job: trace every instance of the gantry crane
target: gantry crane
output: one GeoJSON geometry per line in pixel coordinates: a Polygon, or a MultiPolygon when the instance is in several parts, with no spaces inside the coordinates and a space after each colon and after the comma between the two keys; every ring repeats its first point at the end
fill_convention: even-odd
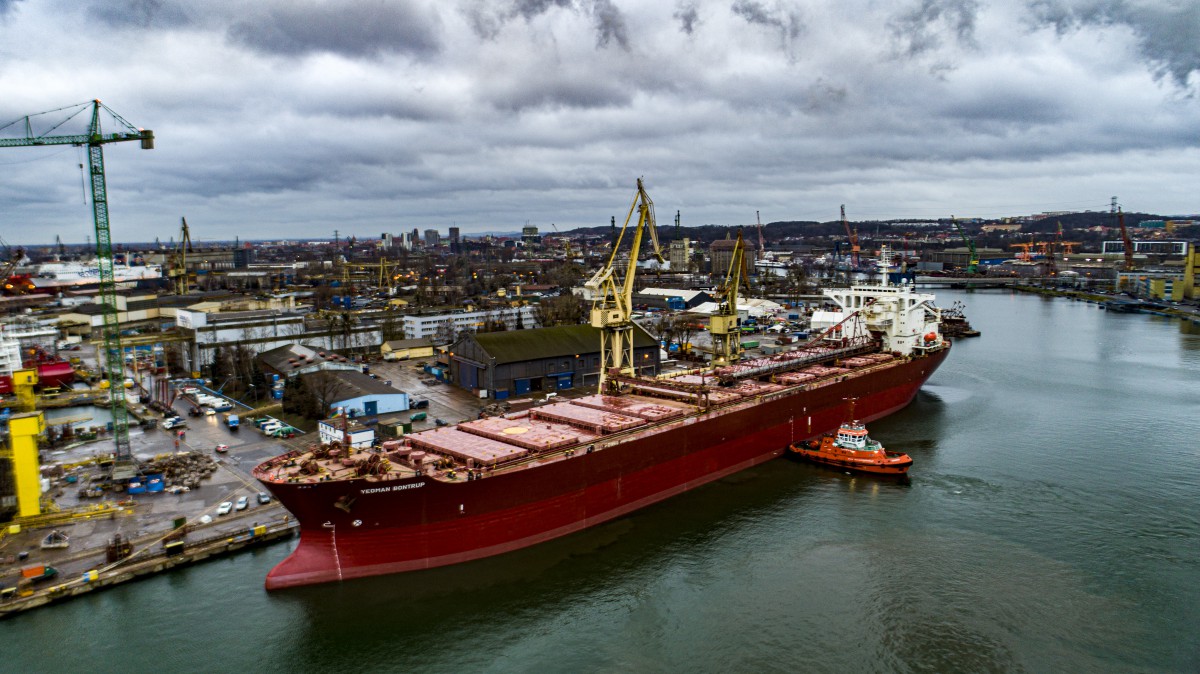
{"type": "Polygon", "coordinates": [[[1026,261],[1033,261],[1033,255],[1032,250],[1037,244],[1033,242],[1010,244],[1010,248],[1022,250],[1016,255],[1016,259],[1026,261]]]}
{"type": "Polygon", "coordinates": [[[969,255],[968,265],[966,271],[970,274],[974,274],[978,273],[979,259],[978,253],[974,241],[967,236],[955,217],[952,214],[951,220],[958,233],[968,247],[969,255]]]}
{"type": "Polygon", "coordinates": [[[153,131],[136,128],[97,99],[89,102],[23,117],[0,128],[1,133],[23,121],[23,135],[12,138],[0,138],[0,147],[27,147],[51,145],[67,145],[84,146],[88,149],[97,259],[100,275],[100,299],[105,308],[103,333],[105,353],[101,359],[108,380],[115,450],[112,479],[125,479],[138,474],[129,441],[124,382],[124,360],[120,342],[112,243],[107,202],[103,149],[104,144],[139,140],[142,149],[154,149],[153,131]],[[79,134],[48,135],[90,108],[91,115],[87,131],[79,134]],[[43,133],[34,133],[32,118],[64,111],[67,116],[43,133]],[[101,110],[108,113],[121,130],[105,133],[101,124],[101,110]]]}
{"type": "MultiPolygon", "coordinates": [[[[364,262],[346,263],[345,268],[366,270],[377,269],[378,273],[375,279],[376,285],[380,290],[389,289],[394,285],[395,278],[393,271],[400,267],[400,262],[392,261],[385,257],[381,257],[379,262],[364,262]]],[[[345,278],[348,285],[349,280],[349,272],[347,270],[345,278]]]]}
{"type": "Polygon", "coordinates": [[[653,203],[645,191],[641,177],[637,181],[637,191],[625,222],[617,235],[608,260],[585,284],[585,295],[593,301],[589,323],[601,332],[601,362],[599,388],[601,393],[605,392],[609,372],[613,370],[626,375],[636,375],[634,360],[632,308],[632,297],[639,253],[644,234],[648,231],[653,247],[653,255],[660,264],[664,261],[656,230],[653,203]],[[623,278],[618,278],[616,269],[619,249],[636,209],[638,214],[623,278]]]}
{"type": "Polygon", "coordinates": [[[717,290],[718,309],[710,318],[710,333],[712,338],[713,358],[713,366],[721,366],[737,362],[741,355],[741,336],[738,320],[737,300],[740,287],[746,280],[744,245],[741,229],[739,229],[729,268],[724,282],[717,290]]]}
{"type": "Polygon", "coordinates": [[[850,242],[851,250],[851,256],[852,266],[856,268],[860,265],[860,246],[856,228],[851,230],[846,217],[844,203],[841,207],[841,218],[850,242]]]}

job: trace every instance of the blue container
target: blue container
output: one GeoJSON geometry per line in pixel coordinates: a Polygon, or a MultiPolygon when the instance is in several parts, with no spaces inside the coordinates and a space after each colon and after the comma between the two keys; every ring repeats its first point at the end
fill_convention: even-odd
{"type": "Polygon", "coordinates": [[[146,493],[147,489],[146,485],[142,482],[130,481],[128,488],[128,494],[142,494],[146,493]]]}
{"type": "Polygon", "coordinates": [[[272,391],[272,398],[278,400],[282,399],[283,395],[283,391],[277,389],[272,391]]]}
{"type": "Polygon", "coordinates": [[[273,378],[271,379],[272,383],[274,383],[278,382],[280,378],[278,374],[272,374],[271,377],[273,378]]]}
{"type": "Polygon", "coordinates": [[[494,398],[497,400],[506,400],[509,396],[509,392],[506,390],[498,390],[494,392],[494,398]]]}
{"type": "Polygon", "coordinates": [[[147,476],[147,490],[150,494],[164,491],[165,483],[162,474],[151,474],[147,476]]]}

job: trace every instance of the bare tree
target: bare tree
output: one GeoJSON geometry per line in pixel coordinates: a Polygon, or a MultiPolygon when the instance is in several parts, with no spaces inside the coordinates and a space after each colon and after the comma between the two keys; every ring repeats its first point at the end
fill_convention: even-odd
{"type": "Polygon", "coordinates": [[[545,327],[552,327],[560,325],[574,325],[582,323],[587,315],[587,311],[584,302],[579,298],[570,294],[564,294],[556,297],[543,298],[534,309],[535,316],[540,326],[545,327]]]}

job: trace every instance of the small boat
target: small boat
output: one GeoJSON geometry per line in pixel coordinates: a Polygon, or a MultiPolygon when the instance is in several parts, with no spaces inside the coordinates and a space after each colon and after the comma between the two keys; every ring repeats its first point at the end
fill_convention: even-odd
{"type": "Polygon", "coordinates": [[[41,543],[41,549],[63,549],[69,547],[69,538],[65,533],[55,530],[45,536],[41,543]]]}
{"type": "Polygon", "coordinates": [[[864,424],[854,418],[854,402],[851,398],[848,420],[841,425],[835,435],[827,435],[821,438],[793,444],[789,448],[793,455],[806,460],[844,469],[877,474],[905,475],[913,462],[907,454],[887,452],[880,443],[870,438],[864,424]]]}

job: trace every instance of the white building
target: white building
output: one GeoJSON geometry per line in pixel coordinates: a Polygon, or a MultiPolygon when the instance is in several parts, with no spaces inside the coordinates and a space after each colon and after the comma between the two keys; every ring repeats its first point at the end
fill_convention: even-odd
{"type": "Polygon", "coordinates": [[[373,428],[364,426],[354,420],[337,417],[320,421],[318,425],[320,440],[323,444],[341,443],[346,434],[350,434],[350,445],[354,448],[358,449],[371,447],[374,443],[375,433],[373,428]]]}
{"type": "Polygon", "coordinates": [[[522,328],[529,329],[539,327],[532,307],[526,306],[474,311],[461,311],[449,313],[429,315],[408,315],[403,317],[403,332],[406,339],[432,338],[435,343],[447,343],[454,340],[462,331],[476,332],[488,323],[503,322],[509,330],[517,330],[519,315],[522,328]]]}

